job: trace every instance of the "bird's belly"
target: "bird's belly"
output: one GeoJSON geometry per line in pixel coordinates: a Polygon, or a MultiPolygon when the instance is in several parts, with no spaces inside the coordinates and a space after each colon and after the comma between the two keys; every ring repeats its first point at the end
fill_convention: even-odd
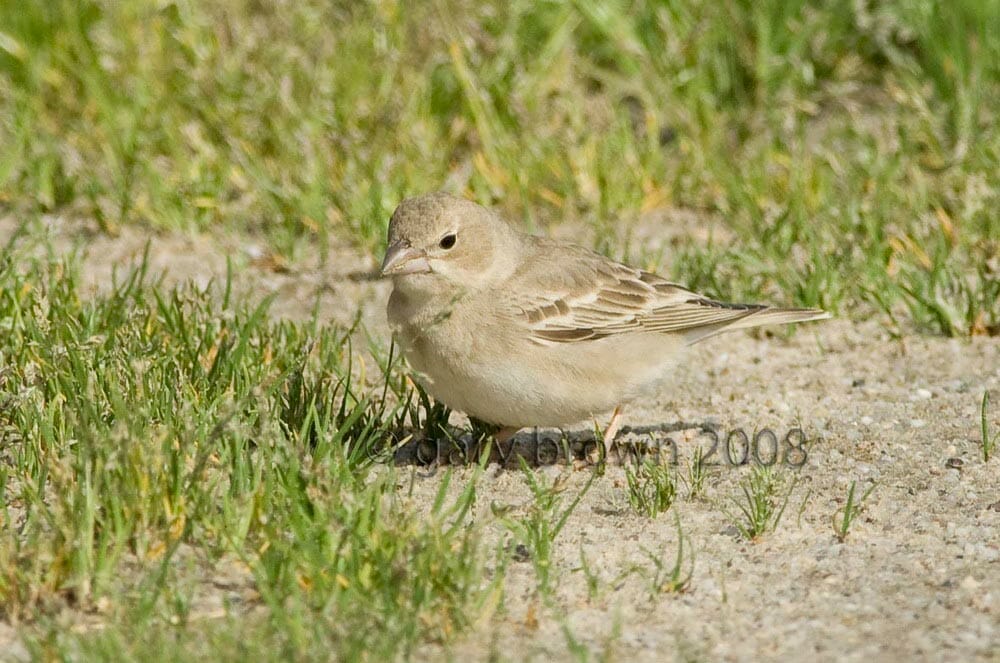
{"type": "Polygon", "coordinates": [[[665,377],[676,348],[667,336],[638,335],[571,344],[538,345],[528,340],[506,339],[505,343],[490,343],[490,349],[482,347],[473,338],[463,347],[457,346],[452,336],[444,344],[428,334],[406,348],[406,354],[421,383],[432,396],[450,407],[482,420],[506,426],[558,426],[586,420],[651,391],[665,377]]]}

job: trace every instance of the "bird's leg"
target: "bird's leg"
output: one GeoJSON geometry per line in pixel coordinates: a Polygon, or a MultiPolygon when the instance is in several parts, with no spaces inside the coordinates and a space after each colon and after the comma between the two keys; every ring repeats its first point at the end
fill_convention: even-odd
{"type": "Polygon", "coordinates": [[[503,427],[494,434],[494,439],[497,444],[502,444],[510,440],[521,428],[515,427],[503,427]]]}
{"type": "Polygon", "coordinates": [[[478,459],[483,453],[483,444],[490,440],[491,442],[490,461],[498,458],[501,463],[505,461],[509,453],[509,449],[505,452],[502,445],[510,440],[519,428],[502,426],[484,421],[470,416],[470,422],[472,430],[472,435],[476,443],[475,455],[478,459]]]}
{"type": "Polygon", "coordinates": [[[615,438],[621,426],[621,417],[623,410],[622,406],[616,406],[607,427],[605,429],[602,442],[607,453],[610,453],[614,446],[615,438]]]}
{"type": "Polygon", "coordinates": [[[516,427],[501,427],[493,433],[493,444],[494,450],[490,460],[496,459],[502,467],[508,467],[509,460],[514,447],[513,443],[505,450],[504,445],[513,438],[513,437],[520,429],[516,427]]]}

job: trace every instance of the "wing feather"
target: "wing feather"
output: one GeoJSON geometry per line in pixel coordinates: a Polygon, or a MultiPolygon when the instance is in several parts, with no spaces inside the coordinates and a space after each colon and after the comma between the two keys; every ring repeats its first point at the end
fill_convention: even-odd
{"type": "Polygon", "coordinates": [[[518,293],[514,309],[523,323],[527,323],[532,340],[540,344],[587,342],[616,335],[635,333],[682,333],[692,343],[728,328],[748,327],[763,324],[800,321],[828,316],[818,309],[773,309],[762,305],[730,304],[711,300],[653,273],[628,267],[582,248],[556,245],[545,240],[538,240],[536,254],[521,272],[514,275],[513,282],[532,286],[511,288],[518,293]],[[555,265],[565,266],[563,271],[554,270],[555,265]]]}

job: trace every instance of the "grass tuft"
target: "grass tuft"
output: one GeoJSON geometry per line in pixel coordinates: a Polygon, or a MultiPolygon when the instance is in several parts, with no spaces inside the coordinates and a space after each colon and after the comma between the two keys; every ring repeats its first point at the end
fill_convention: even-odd
{"type": "Polygon", "coordinates": [[[1000,434],[994,435],[990,435],[987,413],[989,398],[989,391],[985,391],[982,399],[981,408],[981,448],[984,462],[988,462],[993,454],[995,450],[998,440],[1000,440],[1000,434]]]}
{"type": "Polygon", "coordinates": [[[709,471],[709,467],[704,459],[702,448],[699,446],[695,448],[692,458],[688,464],[688,469],[685,481],[688,489],[688,498],[693,499],[704,496],[705,484],[709,471]]]}
{"type": "Polygon", "coordinates": [[[675,594],[687,591],[690,587],[694,572],[695,558],[692,553],[689,563],[685,564],[685,538],[681,525],[679,515],[675,512],[675,517],[678,537],[677,544],[677,552],[673,565],[668,567],[659,555],[644,551],[654,565],[655,570],[649,579],[650,585],[650,595],[654,601],[662,594],[675,594]]]}
{"type": "Polygon", "coordinates": [[[837,510],[832,517],[833,528],[838,541],[843,543],[846,539],[852,524],[862,511],[864,503],[875,487],[874,482],[859,498],[855,499],[856,482],[852,481],[848,491],[847,499],[843,508],[837,510]],[[841,515],[838,523],[837,515],[841,515]]]}
{"type": "Polygon", "coordinates": [[[668,465],[648,460],[641,463],[634,469],[630,466],[626,466],[625,473],[628,486],[628,499],[633,509],[638,513],[647,517],[652,518],[669,509],[676,497],[676,481],[672,468],[668,465]]]}
{"type": "Polygon", "coordinates": [[[743,499],[731,498],[739,511],[738,515],[726,513],[742,537],[750,541],[756,540],[767,532],[775,530],[779,524],[796,481],[788,482],[787,490],[781,496],[781,491],[785,482],[771,467],[753,466],[749,477],[739,482],[743,499]]]}
{"type": "MultiPolygon", "coordinates": [[[[553,573],[553,563],[552,556],[556,539],[565,526],[568,519],[592,485],[598,474],[592,473],[584,485],[567,504],[563,505],[563,493],[566,489],[566,475],[557,478],[547,485],[520,457],[524,479],[531,492],[531,500],[524,518],[506,514],[502,516],[502,521],[517,543],[523,545],[534,567],[538,581],[538,591],[543,598],[548,598],[552,591],[553,573]]],[[[494,510],[499,512],[507,510],[495,506],[494,510]]]]}

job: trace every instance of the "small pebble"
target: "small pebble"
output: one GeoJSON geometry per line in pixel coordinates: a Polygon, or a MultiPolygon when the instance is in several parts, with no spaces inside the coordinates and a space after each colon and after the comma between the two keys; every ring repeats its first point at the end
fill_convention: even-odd
{"type": "Polygon", "coordinates": [[[538,473],[544,476],[550,481],[555,481],[563,474],[564,469],[560,464],[553,462],[545,462],[538,467],[537,472],[538,473]]]}
{"type": "Polygon", "coordinates": [[[867,475],[878,472],[872,465],[865,463],[859,463],[856,469],[861,475],[867,475]]]}
{"type": "Polygon", "coordinates": [[[261,259],[264,255],[264,251],[261,246],[254,244],[250,244],[245,246],[244,250],[248,257],[252,260],[257,260],[261,259]]]}

